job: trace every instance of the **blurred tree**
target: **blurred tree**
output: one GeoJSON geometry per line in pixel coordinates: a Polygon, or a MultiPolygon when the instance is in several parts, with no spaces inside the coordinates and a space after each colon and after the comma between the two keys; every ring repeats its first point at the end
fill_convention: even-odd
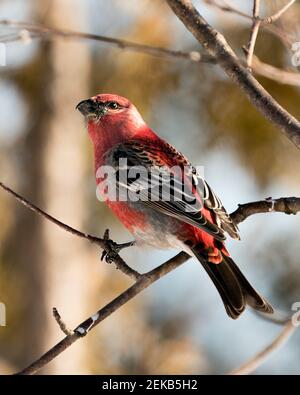
{"type": "MultiPolygon", "coordinates": [[[[45,306],[45,272],[42,261],[45,245],[40,230],[41,219],[24,209],[14,202],[7,203],[15,214],[8,229],[9,233],[4,235],[2,254],[1,287],[6,298],[7,308],[7,324],[10,330],[0,333],[3,337],[1,344],[2,354],[12,363],[23,366],[44,349],[46,335],[40,328],[46,317],[45,306]],[[24,336],[20,336],[21,331],[24,336]]],[[[24,98],[27,102],[33,114],[25,132],[19,139],[12,157],[6,159],[11,162],[13,170],[9,172],[12,184],[27,197],[38,204],[43,206],[45,180],[43,176],[42,165],[44,150],[44,145],[47,138],[47,130],[46,126],[51,112],[49,102],[44,92],[49,88],[51,68],[48,43],[43,43],[32,61],[23,68],[12,71],[8,76],[19,88],[24,98]]]]}
{"type": "MultiPolygon", "coordinates": [[[[61,40],[55,40],[51,42],[50,55],[50,62],[51,72],[49,89],[43,94],[51,103],[51,116],[46,127],[47,133],[42,164],[45,197],[44,204],[46,211],[53,213],[67,223],[72,224],[79,228],[83,228],[87,208],[85,204],[85,190],[83,182],[85,171],[85,156],[83,148],[83,142],[84,136],[81,125],[75,114],[75,104],[88,95],[88,86],[90,67],[90,58],[88,48],[78,42],[68,42],[61,40]]],[[[48,344],[54,343],[61,337],[56,324],[51,316],[50,305],[64,306],[64,317],[67,322],[76,322],[80,313],[88,310],[89,300],[89,284],[84,281],[88,269],[86,265],[90,257],[87,243],[74,242],[73,238],[46,222],[42,223],[42,233],[46,249],[43,258],[45,262],[44,271],[47,280],[44,291],[48,313],[48,317],[44,329],[48,344]]],[[[55,0],[50,3],[45,23],[55,27],[63,27],[69,29],[85,29],[87,24],[86,9],[80,1],[67,2],[55,0]]],[[[88,373],[88,348],[82,342],[53,362],[47,372],[60,374],[73,372],[88,373]]]]}
{"type": "MultiPolygon", "coordinates": [[[[221,78],[216,67],[210,70],[207,66],[205,72],[208,83],[202,83],[201,95],[195,91],[195,97],[200,95],[199,114],[199,122],[207,122],[206,127],[209,131],[206,142],[208,149],[218,146],[226,146],[234,151],[243,166],[249,168],[255,175],[259,188],[266,189],[275,179],[289,183],[297,182],[300,166],[297,162],[298,151],[273,125],[260,115],[239,89],[227,79],[221,78]]],[[[256,46],[256,53],[263,61],[284,68],[286,61],[286,48],[273,36],[268,33],[261,31],[256,46]]],[[[300,93],[299,88],[285,85],[281,85],[276,82],[261,77],[263,86],[290,112],[299,118],[300,114],[298,103],[300,99],[300,93]]],[[[233,46],[239,49],[247,42],[249,30],[242,26],[226,27],[225,35],[233,46]]],[[[194,76],[195,81],[203,79],[203,70],[198,70],[194,76]]],[[[198,89],[196,83],[194,88],[198,89]]]]}

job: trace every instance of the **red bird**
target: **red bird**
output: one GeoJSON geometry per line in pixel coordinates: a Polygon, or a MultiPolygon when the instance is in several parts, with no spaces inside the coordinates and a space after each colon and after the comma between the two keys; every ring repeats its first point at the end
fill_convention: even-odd
{"type": "MultiPolygon", "coordinates": [[[[217,196],[196,170],[182,154],[152,131],[147,125],[134,105],[126,98],[112,94],[100,94],[77,104],[77,108],[85,117],[89,134],[94,147],[95,167],[96,172],[104,166],[112,166],[117,175],[115,182],[119,192],[122,188],[129,191],[139,190],[140,197],[137,201],[131,200],[105,198],[106,203],[135,238],[138,243],[143,242],[158,248],[180,248],[199,260],[215,285],[223,301],[227,314],[234,319],[238,318],[247,305],[266,313],[272,313],[273,309],[267,301],[256,292],[230,257],[224,245],[225,232],[235,239],[239,239],[238,230],[217,196]],[[161,178],[169,176],[172,191],[184,190],[183,198],[179,201],[173,198],[165,199],[157,192],[154,199],[149,199],[149,185],[147,176],[154,170],[160,169],[161,178]],[[146,171],[146,175],[132,182],[121,176],[121,160],[126,161],[126,172],[142,166],[146,171]],[[178,168],[183,169],[182,176],[178,175],[178,168]],[[193,204],[185,198],[192,198],[193,204]]],[[[97,183],[101,184],[105,179],[96,175],[97,183]]]]}

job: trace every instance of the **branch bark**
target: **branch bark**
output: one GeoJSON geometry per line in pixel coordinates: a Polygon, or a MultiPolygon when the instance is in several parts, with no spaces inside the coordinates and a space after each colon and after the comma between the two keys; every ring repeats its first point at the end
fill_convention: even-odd
{"type": "Polygon", "coordinates": [[[231,217],[236,224],[238,224],[242,222],[250,216],[255,214],[264,213],[278,212],[287,214],[291,214],[296,215],[300,210],[300,198],[292,197],[288,197],[286,198],[282,198],[276,199],[268,198],[264,200],[260,201],[252,202],[245,204],[239,204],[238,209],[231,214],[231,217]]]}
{"type": "Polygon", "coordinates": [[[166,0],[173,11],[183,23],[186,27],[206,50],[209,55],[215,58],[217,62],[223,69],[233,82],[237,84],[260,113],[278,128],[300,149],[300,122],[283,108],[262,86],[253,76],[241,63],[227,42],[223,35],[211,26],[208,23],[192,4],[191,0],[166,0]]]}

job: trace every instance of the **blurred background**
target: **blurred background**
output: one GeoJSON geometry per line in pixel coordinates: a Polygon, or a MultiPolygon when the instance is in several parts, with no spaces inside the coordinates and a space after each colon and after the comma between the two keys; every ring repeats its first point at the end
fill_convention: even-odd
{"type": "MultiPolygon", "coordinates": [[[[151,127],[189,157],[195,165],[204,166],[206,178],[218,194],[230,213],[238,204],[268,197],[299,196],[300,155],[296,147],[258,113],[241,92],[215,65],[191,63],[183,59],[159,58],[114,47],[95,41],[46,36],[38,38],[18,29],[0,25],[0,41],[6,41],[6,66],[0,67],[0,180],[8,185],[62,221],[81,230],[101,236],[106,228],[110,228],[112,238],[119,242],[131,240],[131,236],[96,197],[91,146],[81,116],[74,108],[80,100],[101,92],[122,94],[133,101],[151,127]]],[[[85,338],[76,343],[47,366],[42,372],[53,374],[222,374],[236,367],[270,342],[282,328],[264,321],[248,310],[238,321],[228,319],[216,290],[198,263],[191,259],[180,268],[160,280],[102,323],[85,338]]],[[[77,239],[37,216],[0,190],[0,301],[7,306],[7,327],[0,327],[0,373],[12,373],[26,366],[63,337],[52,316],[52,307],[56,306],[69,326],[74,327],[129,286],[132,282],[113,267],[100,262],[101,251],[84,240],[77,239]]],[[[151,45],[184,50],[202,50],[162,0],[0,0],[0,19],[15,19],[49,26],[117,37],[151,45]]],[[[229,250],[249,280],[279,309],[291,314],[291,305],[300,300],[300,217],[281,214],[255,215],[240,225],[242,242],[228,241],[229,250]]],[[[250,23],[247,19],[221,11],[199,0],[195,2],[209,21],[223,33],[240,56],[249,36],[250,23]]],[[[300,374],[300,333],[296,333],[285,346],[272,355],[254,374],[300,374]]],[[[255,53],[264,62],[295,71],[291,63],[292,49],[275,35],[265,30],[260,30],[255,53]]],[[[158,265],[177,252],[132,248],[121,254],[131,266],[142,272],[158,265]]],[[[269,92],[293,114],[300,119],[300,89],[259,77],[269,92]]],[[[288,13],[276,24],[292,43],[299,41],[300,4],[298,0],[288,13]]],[[[264,0],[262,15],[270,15],[287,1],[264,0]]],[[[227,1],[247,13],[252,12],[252,1],[227,1]]]]}

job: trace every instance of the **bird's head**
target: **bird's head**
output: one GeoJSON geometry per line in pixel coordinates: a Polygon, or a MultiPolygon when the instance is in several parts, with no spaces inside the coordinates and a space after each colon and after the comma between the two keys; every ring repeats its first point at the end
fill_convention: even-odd
{"type": "Polygon", "coordinates": [[[128,99],[114,94],[98,94],[98,95],[82,101],[76,107],[85,118],[89,134],[94,146],[96,162],[99,162],[104,153],[115,145],[121,143],[125,142],[136,137],[154,137],[155,133],[149,128],[136,108],[128,99]]]}
{"type": "Polygon", "coordinates": [[[97,131],[97,133],[115,132],[117,129],[120,134],[124,128],[126,132],[130,131],[134,134],[139,128],[143,127],[145,123],[135,106],[126,98],[113,94],[100,94],[82,101],[77,105],[76,109],[78,109],[85,118],[90,133],[97,131]]]}

